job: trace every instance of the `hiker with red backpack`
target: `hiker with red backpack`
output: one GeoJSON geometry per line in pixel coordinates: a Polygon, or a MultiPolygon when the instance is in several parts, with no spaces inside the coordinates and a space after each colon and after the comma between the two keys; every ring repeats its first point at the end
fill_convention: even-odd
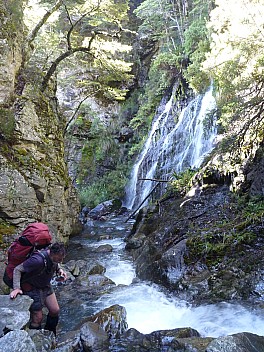
{"type": "Polygon", "coordinates": [[[63,281],[67,279],[67,275],[59,266],[66,254],[64,244],[60,243],[55,243],[44,249],[39,250],[35,250],[42,241],[41,247],[43,247],[45,242],[49,242],[44,245],[50,244],[51,238],[47,225],[40,223],[35,223],[29,225],[22,233],[22,234],[10,247],[8,253],[8,264],[4,276],[4,280],[9,286],[13,288],[10,294],[11,299],[16,298],[18,294],[25,294],[32,298],[33,302],[30,308],[31,320],[29,328],[34,329],[41,329],[41,325],[43,317],[43,307],[46,306],[48,310],[47,320],[44,329],[52,331],[56,336],[56,329],[59,318],[59,307],[55,293],[51,285],[51,280],[55,273],[61,277],[63,281]],[[21,247],[26,247],[26,245],[31,248],[27,248],[28,253],[26,260],[22,255],[22,251],[25,256],[26,249],[21,247]],[[22,236],[22,240],[18,241],[22,236]],[[20,259],[20,264],[17,263],[20,259]],[[35,238],[33,235],[35,233],[35,238]]]}

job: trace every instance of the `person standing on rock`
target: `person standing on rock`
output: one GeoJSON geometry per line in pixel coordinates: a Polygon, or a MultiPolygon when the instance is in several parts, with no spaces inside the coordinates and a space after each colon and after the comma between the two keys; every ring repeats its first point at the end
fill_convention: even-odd
{"type": "Polygon", "coordinates": [[[51,280],[56,272],[63,282],[67,279],[67,275],[59,266],[65,256],[66,252],[64,244],[60,243],[53,243],[48,249],[34,252],[27,260],[15,267],[13,278],[13,289],[10,294],[10,298],[12,299],[16,298],[18,294],[26,294],[34,300],[30,308],[31,320],[29,328],[34,329],[41,329],[41,325],[43,318],[43,307],[46,306],[48,310],[47,320],[44,329],[51,331],[56,335],[56,329],[59,318],[59,307],[55,293],[51,285],[51,280]]]}

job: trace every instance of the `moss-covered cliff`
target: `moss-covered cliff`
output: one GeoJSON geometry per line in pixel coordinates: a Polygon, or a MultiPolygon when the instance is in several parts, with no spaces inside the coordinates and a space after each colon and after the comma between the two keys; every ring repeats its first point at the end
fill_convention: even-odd
{"type": "Polygon", "coordinates": [[[64,158],[64,140],[63,133],[65,122],[58,114],[55,95],[56,85],[50,86],[45,94],[40,92],[38,78],[41,74],[36,67],[27,66],[27,58],[30,49],[25,45],[27,33],[23,23],[22,13],[19,13],[23,2],[11,2],[0,1],[0,22],[1,26],[0,35],[0,155],[0,190],[1,194],[0,207],[1,235],[4,235],[3,241],[8,240],[7,234],[11,232],[15,233],[26,226],[30,222],[39,221],[46,222],[54,232],[56,239],[66,242],[78,223],[79,205],[75,192],[68,174],[64,158]]]}

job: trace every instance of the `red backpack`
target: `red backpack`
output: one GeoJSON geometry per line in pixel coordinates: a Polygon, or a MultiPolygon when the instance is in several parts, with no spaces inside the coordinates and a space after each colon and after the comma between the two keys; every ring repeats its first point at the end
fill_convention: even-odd
{"type": "Polygon", "coordinates": [[[3,280],[8,286],[12,288],[13,274],[14,268],[30,257],[34,250],[44,248],[51,244],[52,238],[51,234],[47,225],[43,223],[38,222],[29,224],[17,239],[12,243],[7,252],[8,259],[6,264],[7,264],[4,275],[3,280]]]}

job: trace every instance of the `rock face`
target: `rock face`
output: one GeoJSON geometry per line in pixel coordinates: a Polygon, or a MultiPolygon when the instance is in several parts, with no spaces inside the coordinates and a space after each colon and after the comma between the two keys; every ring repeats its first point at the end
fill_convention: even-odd
{"type": "Polygon", "coordinates": [[[34,72],[32,67],[27,66],[25,51],[27,50],[25,43],[26,34],[23,26],[20,2],[17,3],[17,12],[12,15],[4,1],[0,1],[1,19],[0,42],[0,167],[0,188],[1,192],[0,209],[0,217],[8,223],[14,225],[18,232],[30,222],[40,221],[45,222],[51,227],[57,240],[67,242],[69,236],[78,224],[79,205],[75,191],[70,180],[64,158],[64,138],[63,133],[65,121],[59,117],[57,102],[55,96],[56,86],[50,87],[45,94],[40,92],[38,79],[42,74],[34,72]]]}
{"type": "Polygon", "coordinates": [[[138,216],[139,220],[131,234],[126,239],[126,247],[132,254],[135,261],[137,274],[141,279],[150,280],[163,285],[175,292],[184,299],[198,303],[215,302],[234,299],[238,300],[253,299],[258,282],[261,282],[261,269],[263,265],[263,232],[260,219],[256,218],[253,222],[248,222],[241,211],[241,206],[237,204],[227,185],[219,185],[205,185],[195,192],[184,197],[171,197],[160,202],[158,206],[148,210],[143,209],[138,216]]]}
{"type": "MultiPolygon", "coordinates": [[[[0,105],[8,102],[14,91],[15,83],[15,78],[21,64],[22,60],[21,49],[18,44],[21,39],[22,41],[23,31],[23,27],[20,20],[21,20],[19,10],[17,12],[15,16],[8,15],[8,8],[4,5],[5,2],[1,0],[0,3],[0,67],[0,105]],[[17,32],[14,32],[14,26],[15,21],[17,28],[17,32]],[[11,31],[13,31],[12,41],[11,43],[10,36],[11,31]]],[[[22,1],[18,0],[16,4],[18,8],[22,5],[22,1]]]]}

